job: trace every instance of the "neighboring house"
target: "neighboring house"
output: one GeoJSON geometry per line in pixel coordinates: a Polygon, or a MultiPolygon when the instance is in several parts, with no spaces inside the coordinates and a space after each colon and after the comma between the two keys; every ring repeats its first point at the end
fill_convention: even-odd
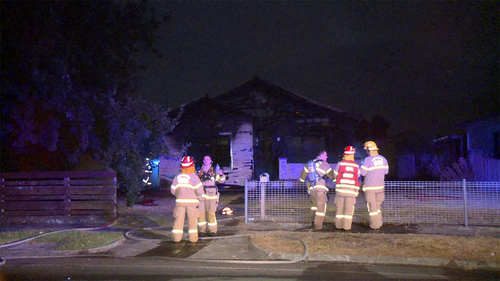
{"type": "Polygon", "coordinates": [[[482,120],[470,121],[458,124],[456,127],[465,131],[464,135],[452,135],[440,138],[434,141],[434,153],[441,169],[452,166],[453,163],[457,163],[461,157],[465,158],[472,171],[475,180],[484,180],[489,181],[496,180],[500,180],[500,115],[496,115],[482,120]]]}
{"type": "Polygon", "coordinates": [[[279,180],[279,159],[283,157],[294,163],[306,163],[308,159],[314,158],[320,149],[325,149],[330,155],[332,161],[336,161],[337,156],[342,154],[343,148],[354,140],[354,134],[361,122],[361,116],[345,112],[298,95],[257,77],[223,94],[210,98],[206,96],[170,112],[169,117],[175,117],[182,113],[177,125],[171,133],[166,136],[170,152],[160,158],[160,173],[163,178],[168,178],[180,172],[179,163],[184,154],[195,157],[197,167],[201,166],[203,155],[210,155],[216,164],[220,165],[228,177],[225,184],[243,186],[246,179],[258,179],[261,174],[268,173],[271,180],[279,180]]]}
{"type": "Polygon", "coordinates": [[[459,128],[464,128],[466,133],[465,138],[463,142],[466,146],[467,153],[474,152],[478,152],[485,158],[496,159],[500,159],[500,115],[482,120],[466,122],[458,125],[459,128]]]}
{"type": "Polygon", "coordinates": [[[466,139],[465,135],[448,135],[434,140],[433,153],[440,161],[440,165],[442,168],[447,167],[452,165],[452,163],[457,162],[460,157],[465,157],[467,153],[467,144],[465,143],[466,139]]]}
{"type": "Polygon", "coordinates": [[[445,159],[444,164],[448,165],[457,161],[461,156],[466,158],[470,154],[477,154],[485,158],[494,159],[500,159],[500,115],[485,119],[465,122],[456,125],[455,127],[464,130],[464,134],[460,135],[450,135],[434,140],[434,153],[445,159]]]}
{"type": "Polygon", "coordinates": [[[466,133],[464,142],[466,145],[467,159],[476,181],[500,181],[500,114],[483,120],[467,122],[460,124],[459,126],[464,128],[466,133]]]}

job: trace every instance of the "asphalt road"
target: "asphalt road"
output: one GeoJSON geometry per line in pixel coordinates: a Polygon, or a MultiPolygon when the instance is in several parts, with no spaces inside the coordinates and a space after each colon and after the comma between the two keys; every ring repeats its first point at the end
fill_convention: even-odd
{"type": "Polygon", "coordinates": [[[135,258],[79,257],[73,258],[15,259],[9,261],[0,267],[0,281],[7,281],[21,280],[25,281],[34,280],[46,281],[55,280],[59,281],[114,280],[253,280],[500,280],[500,271],[471,270],[429,267],[386,265],[375,265],[344,263],[306,262],[283,264],[250,263],[240,264],[220,262],[215,263],[190,261],[189,259],[151,258],[135,258]]]}

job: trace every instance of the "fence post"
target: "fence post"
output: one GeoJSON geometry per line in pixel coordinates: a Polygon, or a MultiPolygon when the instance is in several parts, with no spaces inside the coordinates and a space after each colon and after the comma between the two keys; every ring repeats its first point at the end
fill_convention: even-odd
{"type": "Polygon", "coordinates": [[[248,181],[249,180],[245,179],[244,196],[245,207],[244,216],[244,221],[246,225],[248,221],[248,181]]]}
{"type": "MultiPolygon", "coordinates": [[[[1,180],[2,185],[1,186],[0,191],[4,190],[4,184],[5,180],[3,177],[1,180]]],[[[3,204],[2,205],[0,217],[3,217],[4,215],[4,211],[3,204]]],[[[4,201],[4,195],[2,192],[0,195],[1,197],[1,201],[0,201],[2,204],[4,201]]]]}
{"type": "Polygon", "coordinates": [[[463,188],[463,192],[464,208],[464,217],[465,227],[468,227],[467,203],[467,192],[466,183],[466,179],[463,179],[463,185],[462,183],[463,188]]]}
{"type": "Polygon", "coordinates": [[[260,175],[260,188],[261,188],[260,192],[261,196],[260,200],[261,212],[261,219],[263,219],[267,216],[265,215],[266,211],[266,185],[269,181],[269,175],[268,173],[264,173],[260,175]]]}
{"type": "Polygon", "coordinates": [[[266,207],[265,209],[266,202],[265,204],[266,198],[265,199],[266,189],[266,182],[260,182],[260,211],[261,219],[264,219],[265,217],[266,207]]]}
{"type": "Polygon", "coordinates": [[[66,177],[67,178],[64,178],[65,196],[65,200],[64,198],[65,204],[64,203],[65,208],[65,212],[67,216],[70,216],[71,213],[70,208],[70,193],[69,195],[70,189],[69,191],[70,183],[70,178],[66,177]]]}

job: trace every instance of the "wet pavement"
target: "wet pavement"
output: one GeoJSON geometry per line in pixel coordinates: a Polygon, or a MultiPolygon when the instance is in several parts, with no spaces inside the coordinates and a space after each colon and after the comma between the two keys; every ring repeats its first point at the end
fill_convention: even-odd
{"type": "Polygon", "coordinates": [[[210,244],[212,242],[204,240],[201,240],[196,243],[186,242],[188,241],[182,241],[178,243],[175,243],[171,241],[163,241],[158,244],[158,246],[150,250],[143,252],[135,257],[162,257],[183,258],[187,258],[194,255],[210,244]]]}

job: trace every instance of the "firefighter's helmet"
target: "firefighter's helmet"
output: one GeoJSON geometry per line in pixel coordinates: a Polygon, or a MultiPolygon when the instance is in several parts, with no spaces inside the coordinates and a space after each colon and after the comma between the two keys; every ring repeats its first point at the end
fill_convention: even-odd
{"type": "Polygon", "coordinates": [[[379,150],[375,142],[371,141],[367,141],[366,143],[365,141],[364,148],[366,150],[371,150],[369,151],[375,150],[379,150]]]}
{"type": "Polygon", "coordinates": [[[356,152],[355,148],[352,146],[347,146],[344,151],[344,154],[351,155],[355,154],[356,152]]]}
{"type": "Polygon", "coordinates": [[[185,169],[186,168],[192,167],[194,165],[194,161],[192,157],[188,156],[186,156],[182,158],[181,165],[180,167],[185,169]]]}
{"type": "Polygon", "coordinates": [[[224,207],[221,212],[224,215],[232,215],[234,214],[233,210],[229,207],[224,207]]]}

